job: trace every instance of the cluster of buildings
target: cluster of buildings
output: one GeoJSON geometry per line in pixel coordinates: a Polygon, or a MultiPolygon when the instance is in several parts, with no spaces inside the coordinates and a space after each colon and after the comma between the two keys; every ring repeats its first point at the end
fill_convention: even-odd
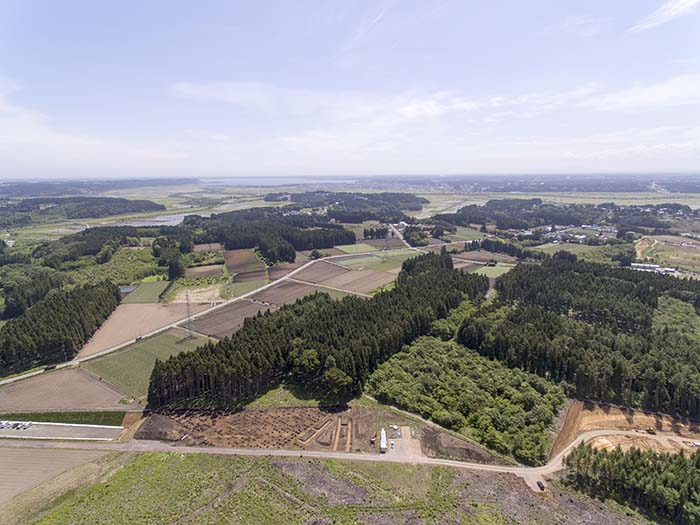
{"type": "Polygon", "coordinates": [[[678,271],[674,268],[664,267],[654,264],[642,263],[631,263],[630,267],[634,270],[648,272],[664,274],[674,274],[678,271]]]}

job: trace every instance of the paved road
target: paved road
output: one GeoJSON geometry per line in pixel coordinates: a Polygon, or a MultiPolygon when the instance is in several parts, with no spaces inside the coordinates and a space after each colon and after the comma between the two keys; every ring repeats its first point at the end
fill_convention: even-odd
{"type": "MultiPolygon", "coordinates": [[[[597,437],[612,436],[641,436],[638,431],[607,430],[595,430],[583,433],[545,465],[538,467],[493,465],[425,457],[417,454],[410,457],[395,455],[390,452],[386,454],[353,453],[326,451],[307,451],[275,449],[260,449],[176,446],[167,443],[156,441],[134,440],[123,443],[67,442],[55,442],[38,440],[28,443],[17,440],[0,439],[0,447],[9,448],[73,449],[134,452],[175,452],[185,454],[208,454],[262,457],[296,457],[349,460],[389,463],[419,464],[449,467],[468,470],[514,474],[523,479],[534,491],[538,480],[550,478],[562,470],[564,457],[575,447],[582,442],[587,442],[597,437]]],[[[644,434],[644,437],[656,440],[666,444],[670,441],[680,443],[689,440],[670,433],[660,433],[655,435],[644,434]]]]}

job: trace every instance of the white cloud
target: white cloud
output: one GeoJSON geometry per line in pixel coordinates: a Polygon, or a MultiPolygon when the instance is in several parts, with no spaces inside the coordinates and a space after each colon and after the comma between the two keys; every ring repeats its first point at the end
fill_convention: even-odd
{"type": "Polygon", "coordinates": [[[627,30],[631,32],[637,32],[647,30],[671,21],[681,16],[687,15],[700,5],[700,0],[669,0],[663,4],[655,11],[650,14],[636,25],[627,30]]]}
{"type": "Polygon", "coordinates": [[[700,104],[700,74],[693,75],[683,75],[653,84],[635,87],[607,93],[602,93],[583,102],[583,106],[602,111],[629,110],[643,110],[651,108],[696,105],[700,104]]]}

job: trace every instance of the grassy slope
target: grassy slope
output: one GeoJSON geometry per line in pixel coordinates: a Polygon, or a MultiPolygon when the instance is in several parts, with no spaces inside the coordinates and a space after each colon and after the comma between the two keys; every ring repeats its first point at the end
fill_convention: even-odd
{"type": "Polygon", "coordinates": [[[156,358],[163,360],[171,356],[185,351],[189,351],[205,343],[207,339],[200,336],[194,336],[190,339],[185,339],[184,332],[177,330],[171,330],[157,336],[145,340],[130,346],[125,349],[88,362],[83,366],[93,373],[138,398],[147,394],[149,380],[156,358]]]}
{"type": "Polygon", "coordinates": [[[147,282],[143,283],[135,290],[121,301],[126,304],[141,303],[157,303],[160,296],[170,284],[168,281],[156,281],[152,282],[147,282]]]}

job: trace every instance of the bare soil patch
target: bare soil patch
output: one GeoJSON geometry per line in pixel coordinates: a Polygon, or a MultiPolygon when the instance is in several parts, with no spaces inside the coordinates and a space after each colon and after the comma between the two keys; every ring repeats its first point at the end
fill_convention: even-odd
{"type": "Polygon", "coordinates": [[[58,475],[81,464],[95,460],[105,454],[101,451],[79,450],[45,450],[33,448],[22,449],[18,448],[0,448],[0,465],[2,465],[3,473],[0,477],[0,505],[4,504],[14,497],[53,478],[58,475]]]}
{"type": "Polygon", "coordinates": [[[222,244],[218,243],[205,243],[201,244],[194,244],[194,252],[220,251],[224,250],[222,244]]]}
{"type": "Polygon", "coordinates": [[[337,288],[363,293],[367,293],[383,286],[391,282],[395,279],[395,275],[390,273],[377,270],[354,270],[345,273],[334,278],[321,282],[322,285],[337,288]]]}
{"type": "Polygon", "coordinates": [[[190,303],[211,303],[222,302],[223,300],[221,296],[221,284],[215,284],[213,285],[201,288],[181,289],[169,304],[187,303],[189,295],[189,299],[190,303]]]}
{"type": "Polygon", "coordinates": [[[318,284],[333,278],[350,272],[351,271],[338,265],[323,261],[317,261],[309,267],[294,275],[294,278],[300,280],[316,284],[318,284]]]}
{"type": "Polygon", "coordinates": [[[431,457],[454,459],[458,460],[491,464],[499,463],[495,457],[490,454],[487,450],[477,445],[457,438],[430,426],[425,426],[422,431],[421,444],[424,455],[431,457]]]}
{"type": "Polygon", "coordinates": [[[141,407],[136,404],[125,404],[119,403],[128,395],[102,380],[81,369],[75,368],[67,368],[36,376],[0,387],[0,412],[25,412],[85,410],[136,410],[141,407]]]}
{"type": "MultiPolygon", "coordinates": [[[[187,305],[179,303],[171,304],[120,304],[77,355],[78,359],[103,351],[117,345],[134,340],[138,337],[168,325],[177,321],[187,319],[187,305]]],[[[191,297],[191,305],[192,313],[197,313],[208,308],[210,304],[197,304],[191,297]]]]}
{"type": "Polygon", "coordinates": [[[363,243],[377,248],[382,249],[387,246],[391,249],[402,248],[404,245],[402,241],[397,237],[389,237],[387,240],[383,239],[372,239],[360,241],[363,243]]]}
{"type": "Polygon", "coordinates": [[[233,281],[234,283],[243,282],[263,281],[267,279],[267,269],[254,270],[256,271],[238,273],[234,275],[233,281]]]}
{"type": "Polygon", "coordinates": [[[223,265],[205,265],[203,266],[193,267],[185,269],[185,277],[188,279],[193,279],[199,277],[203,277],[219,275],[223,272],[223,265]]]}
{"type": "Polygon", "coordinates": [[[253,295],[253,299],[274,307],[278,307],[285,304],[290,303],[303,296],[315,293],[319,289],[314,286],[291,282],[282,282],[253,295]]]}
{"type": "Polygon", "coordinates": [[[346,480],[335,478],[326,467],[319,463],[279,461],[272,461],[273,465],[302,484],[305,490],[316,497],[324,498],[329,503],[335,505],[362,505],[367,504],[369,493],[366,489],[346,480]]]}
{"type": "Polygon", "coordinates": [[[251,300],[242,300],[230,304],[197,319],[193,323],[193,329],[197,331],[214,337],[221,338],[232,335],[236,331],[243,325],[245,319],[254,316],[259,312],[274,309],[251,300]]]}
{"type": "MultiPolygon", "coordinates": [[[[675,434],[693,441],[700,441],[700,422],[681,418],[676,418],[666,415],[590,402],[574,401],[568,411],[567,416],[561,431],[558,435],[550,453],[550,458],[565,448],[580,434],[592,430],[637,430],[641,432],[666,432],[675,434]]],[[[620,436],[614,439],[621,439],[625,436],[620,436]]],[[[643,433],[639,438],[644,438],[643,433]]]]}
{"type": "Polygon", "coordinates": [[[264,268],[264,264],[258,259],[255,253],[252,249],[242,249],[238,250],[229,250],[224,252],[225,265],[230,273],[238,273],[258,270],[264,268]]]}
{"type": "Polygon", "coordinates": [[[453,269],[461,269],[467,272],[470,272],[484,267],[484,265],[476,263],[469,262],[457,259],[458,260],[454,260],[453,269]]]}
{"type": "Polygon", "coordinates": [[[268,268],[268,273],[270,281],[275,281],[280,279],[300,267],[305,263],[301,262],[296,262],[294,263],[285,263],[274,266],[268,268]]]}

